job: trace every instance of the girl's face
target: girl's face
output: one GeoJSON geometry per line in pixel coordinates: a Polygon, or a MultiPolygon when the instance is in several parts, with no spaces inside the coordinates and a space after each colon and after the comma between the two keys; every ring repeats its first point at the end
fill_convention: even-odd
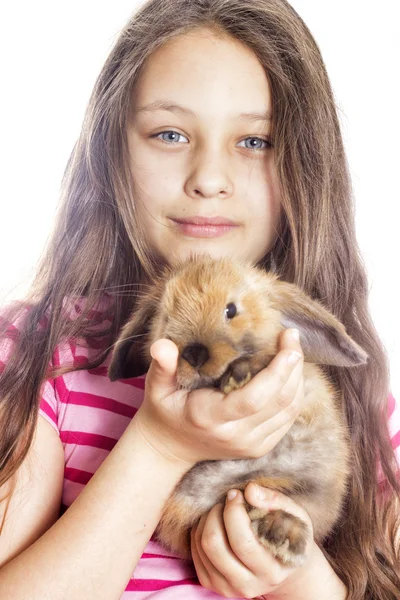
{"type": "Polygon", "coordinates": [[[280,210],[279,186],[270,139],[271,129],[271,91],[263,68],[252,50],[230,38],[221,39],[208,29],[198,29],[170,41],[152,54],[143,67],[132,98],[132,118],[128,128],[128,137],[131,169],[139,217],[153,252],[172,265],[177,259],[187,258],[191,252],[207,253],[216,258],[226,256],[257,262],[265,255],[277,235],[280,210]],[[214,223],[202,225],[189,223],[197,218],[213,219],[214,223]]]}

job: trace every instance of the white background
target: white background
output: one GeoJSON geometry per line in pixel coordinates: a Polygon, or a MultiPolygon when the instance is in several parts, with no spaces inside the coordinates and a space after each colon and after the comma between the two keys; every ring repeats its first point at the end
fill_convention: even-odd
{"type": "MultiPolygon", "coordinates": [[[[1,123],[0,278],[0,301],[23,294],[52,225],[62,174],[74,143],[79,134],[85,108],[96,78],[116,38],[138,2],[123,0],[102,3],[97,0],[3,2],[0,12],[0,57],[1,77],[0,114],[1,123]]],[[[309,26],[322,52],[334,90],[349,160],[356,200],[357,235],[369,274],[371,313],[390,358],[392,391],[400,399],[400,321],[398,313],[399,269],[399,231],[400,119],[399,115],[400,37],[399,0],[292,0],[292,4],[309,26]]]]}

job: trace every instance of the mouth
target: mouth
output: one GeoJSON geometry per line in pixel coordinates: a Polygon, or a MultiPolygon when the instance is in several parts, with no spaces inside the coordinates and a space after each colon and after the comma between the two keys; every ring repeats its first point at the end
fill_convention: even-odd
{"type": "Polygon", "coordinates": [[[192,216],[193,217],[179,218],[171,218],[176,222],[184,224],[191,224],[199,226],[232,226],[238,224],[229,219],[219,216],[212,217],[192,216]]]}
{"type": "Polygon", "coordinates": [[[237,384],[251,378],[250,371],[250,364],[251,358],[255,353],[253,349],[239,356],[226,365],[222,373],[218,376],[205,375],[198,370],[194,369],[183,377],[178,373],[178,386],[182,389],[192,390],[204,388],[222,390],[232,377],[237,384]]]}
{"type": "Polygon", "coordinates": [[[183,381],[178,374],[178,379],[177,384],[179,389],[190,391],[207,388],[208,389],[220,389],[220,384],[222,377],[218,379],[214,379],[207,377],[202,376],[198,373],[196,373],[197,377],[192,377],[188,380],[186,377],[183,381]]]}
{"type": "Polygon", "coordinates": [[[180,371],[178,368],[177,377],[178,389],[184,389],[188,391],[205,388],[210,389],[220,389],[221,382],[226,372],[226,370],[217,377],[205,374],[196,369],[191,369],[189,373],[180,371]]]}
{"type": "Polygon", "coordinates": [[[239,225],[231,220],[221,217],[213,217],[209,218],[203,217],[190,217],[183,219],[171,218],[172,222],[176,225],[178,231],[184,235],[184,236],[198,238],[211,238],[220,237],[230,233],[238,229],[239,225]]]}

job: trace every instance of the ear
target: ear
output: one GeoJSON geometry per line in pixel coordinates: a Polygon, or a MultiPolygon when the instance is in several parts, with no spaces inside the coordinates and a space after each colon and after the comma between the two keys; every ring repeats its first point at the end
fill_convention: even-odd
{"type": "Polygon", "coordinates": [[[274,284],[271,301],[274,306],[281,314],[281,324],[286,328],[296,327],[300,333],[300,342],[306,362],[348,367],[367,363],[368,355],[347,333],[343,324],[339,321],[317,301],[313,300],[295,285],[277,280],[274,284]]]}
{"type": "Polygon", "coordinates": [[[145,355],[146,341],[151,320],[155,313],[156,309],[156,303],[151,301],[150,296],[147,302],[142,302],[140,306],[135,309],[128,321],[122,329],[113,351],[110,365],[108,371],[108,375],[111,381],[126,378],[137,377],[147,372],[149,365],[149,358],[145,355]]]}

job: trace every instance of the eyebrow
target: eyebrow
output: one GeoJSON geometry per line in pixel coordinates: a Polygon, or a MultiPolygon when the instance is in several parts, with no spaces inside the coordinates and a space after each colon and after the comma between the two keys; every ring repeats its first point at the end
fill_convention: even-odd
{"type": "MultiPolygon", "coordinates": [[[[193,111],[181,105],[165,100],[160,99],[141,107],[135,109],[135,113],[144,112],[149,112],[161,110],[179,113],[190,116],[196,119],[197,117],[193,111]]],[[[249,112],[241,113],[235,117],[235,120],[264,121],[272,121],[271,113],[268,111],[263,112],[249,112]]]]}

